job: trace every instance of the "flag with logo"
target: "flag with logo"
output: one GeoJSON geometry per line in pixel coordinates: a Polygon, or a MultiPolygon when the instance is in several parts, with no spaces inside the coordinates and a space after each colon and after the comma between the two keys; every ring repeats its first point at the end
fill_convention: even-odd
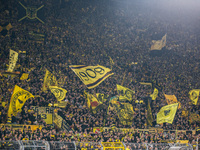
{"type": "Polygon", "coordinates": [[[194,105],[198,105],[197,104],[199,97],[200,89],[194,89],[190,91],[189,92],[189,97],[190,99],[194,105]]]}
{"type": "Polygon", "coordinates": [[[167,106],[162,107],[158,113],[157,114],[157,124],[160,124],[166,122],[172,124],[173,121],[178,107],[178,103],[174,103],[176,104],[165,105],[167,106]]]}
{"type": "Polygon", "coordinates": [[[55,96],[58,101],[62,101],[65,97],[67,92],[68,91],[60,87],[54,86],[49,86],[49,88],[51,91],[55,96]]]}
{"type": "Polygon", "coordinates": [[[50,72],[46,69],[46,71],[43,84],[42,91],[45,92],[46,92],[50,85],[51,86],[57,86],[57,84],[58,84],[55,76],[50,72]]]}
{"type": "Polygon", "coordinates": [[[120,102],[118,97],[114,97],[110,100],[109,109],[111,108],[111,110],[115,110],[114,111],[117,115],[120,121],[123,125],[131,125],[132,123],[133,117],[134,119],[134,112],[132,104],[128,103],[126,103],[120,102]]]}
{"type": "Polygon", "coordinates": [[[181,107],[181,103],[178,101],[177,100],[176,96],[174,95],[170,95],[164,94],[165,97],[168,105],[170,104],[179,103],[178,109],[182,108],[181,107]]]}
{"type": "Polygon", "coordinates": [[[112,75],[113,75],[112,71],[110,71],[112,70],[103,66],[97,65],[98,66],[93,66],[77,65],[72,65],[70,66],[69,66],[81,80],[87,87],[89,89],[91,89],[97,86],[107,78],[112,75]]]}
{"type": "Polygon", "coordinates": [[[154,88],[154,92],[149,96],[153,99],[151,100],[156,100],[158,93],[158,89],[156,88],[154,88]]]}
{"type": "Polygon", "coordinates": [[[8,117],[12,117],[11,116],[12,113],[15,117],[20,110],[21,112],[21,109],[26,101],[27,100],[32,97],[34,97],[31,93],[23,89],[16,85],[15,86],[15,87],[12,95],[10,101],[10,103],[8,111],[8,117]]]}
{"type": "Polygon", "coordinates": [[[9,66],[7,71],[9,72],[13,72],[14,69],[17,61],[18,59],[18,53],[13,50],[10,49],[9,62],[9,66]]]}
{"type": "Polygon", "coordinates": [[[28,79],[29,74],[27,73],[23,73],[21,77],[20,76],[20,80],[24,80],[28,79]]]}
{"type": "Polygon", "coordinates": [[[126,100],[131,101],[132,101],[133,95],[136,93],[132,90],[130,90],[130,89],[123,86],[117,84],[117,90],[119,97],[119,101],[128,101],[126,100]]]}
{"type": "Polygon", "coordinates": [[[161,40],[157,40],[156,42],[156,40],[152,40],[151,50],[160,50],[164,47],[166,46],[166,38],[167,34],[165,34],[162,38],[161,40]]]}

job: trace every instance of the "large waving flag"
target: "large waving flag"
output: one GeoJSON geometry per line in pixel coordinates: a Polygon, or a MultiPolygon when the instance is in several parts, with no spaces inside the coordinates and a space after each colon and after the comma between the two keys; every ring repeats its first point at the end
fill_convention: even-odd
{"type": "Polygon", "coordinates": [[[176,104],[165,105],[167,106],[162,107],[158,113],[157,114],[157,124],[160,124],[166,122],[172,124],[173,121],[178,107],[178,103],[174,103],[176,104]]]}
{"type": "Polygon", "coordinates": [[[124,101],[129,100],[127,101],[132,101],[133,95],[136,93],[132,90],[130,90],[130,89],[117,84],[117,91],[119,95],[119,101],[124,101]]]}
{"type": "Polygon", "coordinates": [[[98,66],[93,66],[77,65],[72,65],[70,66],[69,66],[81,80],[87,87],[89,89],[93,88],[97,86],[107,78],[112,75],[113,75],[113,74],[110,69],[103,66],[97,65],[98,66]]]}
{"type": "Polygon", "coordinates": [[[176,96],[174,95],[170,95],[164,94],[165,97],[168,105],[170,104],[179,103],[178,109],[182,108],[181,107],[181,103],[178,101],[177,100],[176,96]]]}
{"type": "Polygon", "coordinates": [[[68,91],[60,87],[54,86],[49,86],[49,88],[51,91],[55,96],[58,101],[62,101],[65,97],[67,92],[68,91]]]}
{"type": "Polygon", "coordinates": [[[115,99],[110,100],[110,105],[112,105],[108,107],[111,108],[112,108],[118,116],[118,117],[120,121],[123,125],[132,125],[132,121],[134,117],[134,113],[133,106],[129,103],[124,103],[117,101],[120,99],[116,98],[113,98],[115,99]]]}
{"type": "Polygon", "coordinates": [[[16,85],[15,86],[13,93],[11,97],[10,102],[8,113],[8,118],[9,116],[10,118],[12,113],[15,117],[17,114],[21,109],[26,101],[27,100],[32,97],[34,97],[31,93],[23,89],[16,85]]]}
{"type": "Polygon", "coordinates": [[[97,105],[98,107],[99,105],[103,103],[101,102],[99,102],[97,98],[91,94],[88,93],[84,91],[84,94],[87,100],[87,104],[89,109],[95,114],[96,114],[97,105]]]}
{"type": "Polygon", "coordinates": [[[46,69],[46,71],[43,84],[42,91],[45,92],[46,92],[50,85],[51,86],[57,86],[58,84],[55,76],[50,72],[46,69]]]}
{"type": "Polygon", "coordinates": [[[9,62],[9,67],[7,71],[9,72],[13,72],[14,69],[17,61],[18,59],[18,53],[13,50],[10,49],[9,62]]]}
{"type": "Polygon", "coordinates": [[[197,105],[198,99],[199,97],[200,89],[194,89],[190,91],[189,92],[189,97],[193,104],[196,105],[197,105]]]}
{"type": "Polygon", "coordinates": [[[166,38],[167,34],[165,34],[162,38],[161,40],[156,40],[158,41],[152,40],[153,45],[152,43],[151,47],[151,50],[160,50],[164,47],[166,46],[166,38]]]}

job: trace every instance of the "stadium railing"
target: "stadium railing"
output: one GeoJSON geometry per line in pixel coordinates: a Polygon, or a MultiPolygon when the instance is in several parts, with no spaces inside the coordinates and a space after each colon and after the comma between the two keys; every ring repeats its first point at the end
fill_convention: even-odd
{"type": "Polygon", "coordinates": [[[88,150],[101,150],[102,146],[101,147],[101,143],[95,142],[76,142],[76,146],[77,150],[84,148],[88,150]]]}

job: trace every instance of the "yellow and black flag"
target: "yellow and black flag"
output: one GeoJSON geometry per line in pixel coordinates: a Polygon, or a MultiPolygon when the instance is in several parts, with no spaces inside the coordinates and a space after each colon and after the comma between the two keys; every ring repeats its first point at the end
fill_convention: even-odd
{"type": "Polygon", "coordinates": [[[97,65],[98,66],[93,66],[77,65],[72,65],[70,66],[69,66],[81,80],[87,87],[89,89],[91,89],[97,86],[107,78],[112,75],[115,74],[110,71],[112,70],[103,66],[97,65]]]}
{"type": "Polygon", "coordinates": [[[18,53],[13,50],[10,49],[9,62],[9,67],[7,71],[8,72],[13,72],[14,69],[17,61],[18,59],[18,53]]]}
{"type": "Polygon", "coordinates": [[[200,89],[194,89],[190,91],[189,92],[189,97],[190,99],[194,105],[198,105],[197,104],[199,97],[200,89]]]}
{"type": "Polygon", "coordinates": [[[133,95],[136,93],[132,90],[130,90],[130,89],[117,84],[117,91],[119,95],[119,101],[124,101],[129,100],[127,101],[132,101],[133,95]]]}
{"type": "Polygon", "coordinates": [[[134,117],[134,113],[133,106],[129,103],[128,103],[112,102],[112,106],[113,106],[115,111],[117,114],[120,121],[123,125],[131,125],[132,123],[132,121],[134,117]]]}
{"type": "Polygon", "coordinates": [[[166,38],[167,34],[165,34],[162,38],[161,40],[157,40],[156,42],[156,40],[152,40],[151,50],[160,50],[164,47],[166,46],[166,38]]]}
{"type": "Polygon", "coordinates": [[[158,113],[157,114],[157,124],[160,124],[166,122],[172,124],[173,121],[178,107],[178,103],[174,103],[176,104],[165,105],[167,106],[162,107],[158,113]]]}
{"type": "Polygon", "coordinates": [[[58,101],[62,101],[65,97],[67,92],[68,91],[60,87],[54,86],[49,86],[49,88],[51,91],[55,96],[58,101]]]}
{"type": "Polygon", "coordinates": [[[11,116],[12,113],[15,117],[20,110],[21,112],[21,109],[26,101],[27,100],[32,97],[34,97],[31,93],[23,89],[16,85],[15,86],[15,87],[12,95],[10,101],[10,103],[8,111],[8,117],[12,117],[11,116]]]}
{"type": "Polygon", "coordinates": [[[45,92],[46,92],[50,85],[51,86],[57,86],[58,84],[55,76],[50,72],[46,69],[46,71],[43,84],[42,91],[45,92]]]}
{"type": "Polygon", "coordinates": [[[0,25],[0,34],[4,36],[6,36],[8,32],[12,27],[11,23],[7,23],[9,22],[6,23],[2,25],[0,25]]]}
{"type": "Polygon", "coordinates": [[[154,88],[154,92],[149,96],[153,99],[151,100],[156,100],[156,99],[158,95],[158,89],[156,88],[154,88]]]}

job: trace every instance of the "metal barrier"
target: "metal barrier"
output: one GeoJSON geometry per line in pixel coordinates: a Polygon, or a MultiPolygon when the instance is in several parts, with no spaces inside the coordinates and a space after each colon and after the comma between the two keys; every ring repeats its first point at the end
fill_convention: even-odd
{"type": "Polygon", "coordinates": [[[49,142],[50,146],[50,149],[53,150],[65,150],[63,149],[72,150],[76,150],[77,149],[76,146],[75,142],[71,142],[57,141],[51,141],[49,142]]]}
{"type": "MultiPolygon", "coordinates": [[[[66,150],[64,149],[71,150],[79,150],[83,149],[86,150],[102,150],[103,148],[101,144],[102,143],[92,142],[74,142],[54,141],[32,141],[27,140],[23,141],[0,141],[0,149],[7,150],[66,150]]],[[[200,150],[200,143],[198,146],[185,143],[123,143],[123,145],[131,150],[167,150],[171,149],[190,150],[200,150]]],[[[109,149],[113,150],[115,149],[108,147],[110,148],[106,148],[107,150],[109,149]]],[[[117,150],[121,149],[123,148],[117,148],[117,150]]]]}
{"type": "Polygon", "coordinates": [[[77,150],[82,150],[80,149],[84,148],[88,150],[101,150],[101,146],[102,147],[100,143],[94,142],[76,142],[76,146],[77,150]]]}
{"type": "Polygon", "coordinates": [[[20,150],[20,145],[19,141],[0,141],[0,149],[4,150],[8,149],[9,150],[20,150]]]}
{"type": "Polygon", "coordinates": [[[139,150],[137,149],[142,150],[147,150],[147,146],[146,143],[125,143],[126,147],[128,147],[129,146],[131,150],[139,150]]]}
{"type": "Polygon", "coordinates": [[[25,140],[21,140],[23,141],[19,141],[20,146],[20,150],[50,150],[50,147],[48,142],[46,141],[39,141],[25,140]]]}

